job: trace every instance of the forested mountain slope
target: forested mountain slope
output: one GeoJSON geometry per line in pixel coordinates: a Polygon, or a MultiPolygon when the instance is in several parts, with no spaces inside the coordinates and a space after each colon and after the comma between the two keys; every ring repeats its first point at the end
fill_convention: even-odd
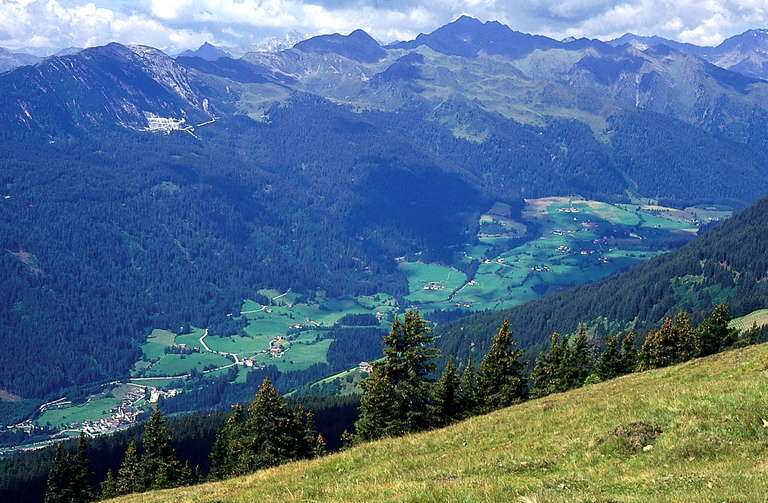
{"type": "Polygon", "coordinates": [[[608,334],[632,327],[640,329],[651,326],[680,310],[692,311],[694,318],[700,319],[718,303],[726,303],[733,315],[739,316],[768,306],[768,199],[763,199],[752,207],[676,251],[660,256],[604,281],[559,292],[532,303],[509,310],[479,314],[439,328],[439,344],[445,354],[465,355],[471,346],[483,353],[501,320],[508,319],[517,339],[526,348],[536,348],[545,343],[552,332],[571,333],[583,321],[588,323],[598,339],[608,334]]]}
{"type": "Polygon", "coordinates": [[[315,460],[288,464],[243,477],[203,485],[124,497],[116,501],[135,502],[192,501],[331,501],[510,501],[624,501],[639,502],[761,500],[768,489],[764,471],[768,432],[764,425],[767,345],[723,353],[672,367],[637,374],[524,403],[431,432],[360,445],[343,452],[315,460]]]}
{"type": "Polygon", "coordinates": [[[69,386],[125,377],[150,330],[192,324],[210,329],[213,336],[236,334],[244,322],[230,319],[247,297],[263,287],[344,296],[382,292],[402,298],[408,283],[394,259],[405,256],[428,263],[445,262],[463,245],[476,243],[479,216],[500,201],[517,217],[527,198],[575,195],[619,203],[639,196],[677,207],[706,203],[740,208],[765,195],[768,178],[766,135],[768,83],[716,67],[697,57],[674,51],[617,48],[598,41],[563,42],[517,32],[501,24],[464,18],[412,42],[384,48],[363,32],[317,37],[286,51],[233,58],[170,57],[153,48],[113,44],[55,57],[0,75],[0,274],[8,287],[0,291],[0,330],[10,335],[10,350],[0,354],[0,389],[25,397],[45,398],[69,386]]]}

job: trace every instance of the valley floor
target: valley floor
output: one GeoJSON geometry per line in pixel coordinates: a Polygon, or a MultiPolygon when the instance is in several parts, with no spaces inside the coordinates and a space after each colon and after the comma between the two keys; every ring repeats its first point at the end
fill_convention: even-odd
{"type": "Polygon", "coordinates": [[[681,501],[768,502],[768,344],[699,359],[674,367],[637,374],[534,401],[469,420],[441,430],[368,444],[317,460],[294,463],[232,480],[123,498],[125,502],[191,501],[198,502],[231,501],[496,501],[544,502],[600,501],[654,502],[681,501]]]}

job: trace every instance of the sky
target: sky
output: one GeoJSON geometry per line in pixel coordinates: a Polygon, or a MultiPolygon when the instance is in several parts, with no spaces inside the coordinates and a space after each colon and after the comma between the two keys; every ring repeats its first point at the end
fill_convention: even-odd
{"type": "Polygon", "coordinates": [[[197,47],[206,41],[222,46],[248,50],[273,37],[284,37],[290,33],[306,36],[327,33],[347,33],[360,27],[382,42],[411,39],[421,32],[429,32],[463,14],[471,15],[485,21],[498,20],[517,30],[547,35],[559,39],[570,36],[610,39],[628,32],[645,35],[653,34],[700,45],[716,45],[725,38],[752,28],[768,28],[768,0],[314,0],[306,2],[291,0],[0,0],[0,47],[44,52],[49,49],[100,45],[113,41],[129,44],[146,44],[171,52],[197,47]]]}

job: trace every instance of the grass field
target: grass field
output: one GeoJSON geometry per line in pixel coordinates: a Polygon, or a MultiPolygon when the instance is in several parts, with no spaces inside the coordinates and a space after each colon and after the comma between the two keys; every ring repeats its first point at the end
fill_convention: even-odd
{"type": "MultiPolygon", "coordinates": [[[[135,364],[132,373],[133,378],[149,377],[182,376],[189,374],[194,368],[198,371],[232,365],[233,361],[221,353],[237,354],[241,359],[252,358],[256,364],[275,365],[281,372],[302,371],[317,363],[327,363],[327,351],[333,339],[317,340],[318,330],[328,330],[336,324],[347,314],[381,314],[381,326],[387,326],[399,308],[396,300],[390,295],[384,293],[353,298],[329,298],[322,291],[303,296],[291,291],[281,293],[276,290],[263,289],[258,292],[272,299],[272,305],[264,306],[251,299],[244,300],[239,315],[246,319],[245,336],[237,335],[222,336],[209,334],[204,341],[211,351],[206,351],[200,340],[205,331],[194,326],[189,333],[177,334],[167,330],[154,330],[142,346],[142,359],[135,364]],[[266,353],[274,337],[288,337],[289,347],[281,357],[273,357],[266,353]],[[196,352],[189,354],[165,353],[166,348],[183,345],[196,352]]],[[[168,382],[152,380],[134,382],[152,386],[166,386],[173,381],[169,378],[168,382]]],[[[244,382],[248,370],[240,369],[235,382],[244,382]]],[[[212,372],[205,375],[212,377],[222,374],[226,369],[221,372],[212,372]]]]}
{"type": "Polygon", "coordinates": [[[399,264],[408,277],[410,294],[407,299],[424,310],[461,308],[476,310],[508,308],[533,300],[552,290],[598,280],[638,262],[648,259],[664,251],[664,240],[674,235],[692,236],[697,229],[694,215],[687,211],[656,206],[609,203],[564,197],[551,197],[527,201],[523,214],[523,223],[509,223],[509,207],[498,204],[480,217],[479,244],[467,246],[458,262],[467,263],[474,259],[481,262],[472,281],[459,286],[454,282],[448,285],[444,279],[453,271],[452,280],[462,279],[461,272],[443,265],[415,262],[399,264]],[[526,236],[528,240],[522,243],[504,238],[505,225],[531,226],[538,230],[538,234],[526,236]],[[439,290],[423,290],[430,283],[442,286],[439,290]]]}
{"type": "Polygon", "coordinates": [[[211,368],[222,367],[230,364],[233,362],[225,357],[217,354],[204,352],[185,355],[170,354],[165,355],[144,372],[145,377],[151,377],[178,376],[187,374],[194,369],[201,371],[211,368]]]}
{"type": "Polygon", "coordinates": [[[61,428],[74,423],[81,423],[84,421],[93,421],[113,415],[109,412],[120,404],[120,400],[113,396],[105,396],[105,397],[93,399],[85,403],[59,409],[49,409],[42,413],[40,417],[36,420],[37,424],[44,425],[48,425],[54,428],[61,428]]]}
{"type": "MultiPolygon", "coordinates": [[[[199,341],[204,332],[202,329],[193,327],[190,333],[178,334],[169,331],[154,329],[146,341],[141,347],[142,353],[142,359],[135,363],[132,373],[132,377],[150,377],[183,376],[195,369],[199,371],[214,367],[221,367],[233,363],[229,359],[221,355],[204,351],[199,341]],[[190,354],[183,354],[165,353],[166,348],[183,345],[191,349],[196,348],[198,352],[194,352],[190,354]]],[[[157,381],[146,381],[158,386],[157,381]]]]}
{"type": "Polygon", "coordinates": [[[467,280],[466,274],[452,267],[439,264],[418,262],[404,262],[399,265],[399,269],[406,275],[409,286],[409,295],[406,297],[408,301],[419,304],[425,304],[448,301],[451,293],[462,286],[467,280]]]}
{"type": "Polygon", "coordinates": [[[761,309],[753,312],[745,316],[732,320],[730,324],[731,327],[742,331],[750,329],[755,323],[760,327],[768,325],[768,309],[761,309]]]}
{"type": "Polygon", "coordinates": [[[629,376],[519,405],[428,433],[370,443],[316,460],[295,463],[222,482],[121,498],[127,502],[198,502],[297,501],[528,502],[733,502],[764,502],[768,493],[768,405],[768,344],[699,359],[674,367],[629,376]]]}

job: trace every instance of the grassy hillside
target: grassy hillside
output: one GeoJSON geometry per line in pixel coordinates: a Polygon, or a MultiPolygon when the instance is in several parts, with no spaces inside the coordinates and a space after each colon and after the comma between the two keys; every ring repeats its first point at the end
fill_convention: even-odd
{"type": "Polygon", "coordinates": [[[372,443],[314,461],[301,462],[218,483],[124,498],[125,502],[194,501],[513,501],[529,502],[576,501],[764,501],[768,490],[768,366],[768,344],[726,353],[669,368],[634,375],[534,401],[466,421],[438,431],[372,443]]]}

